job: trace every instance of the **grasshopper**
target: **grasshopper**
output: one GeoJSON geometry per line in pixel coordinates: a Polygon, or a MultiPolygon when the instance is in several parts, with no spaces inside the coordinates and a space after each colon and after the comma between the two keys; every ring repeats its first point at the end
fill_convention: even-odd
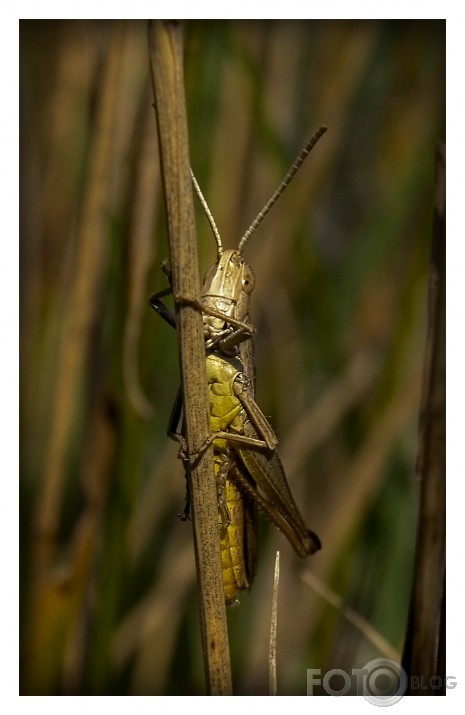
{"type": "MultiPolygon", "coordinates": [[[[200,454],[212,443],[218,495],[218,512],[225,601],[229,604],[237,603],[239,591],[250,588],[255,574],[257,546],[256,529],[256,507],[260,508],[284,534],[298,555],[304,557],[314,553],[321,548],[319,537],[307,528],[290,490],[281,460],[276,450],[278,440],[271,426],[255,400],[255,374],[252,337],[255,331],[249,316],[250,298],[255,281],[252,269],[243,259],[242,252],[248,240],[291,180],[313,147],[327,128],[322,126],[303,149],[277,189],[240,240],[237,249],[224,250],[220,235],[206,201],[192,172],[193,185],[209,222],[217,244],[217,261],[206,274],[199,304],[178,296],[179,301],[191,303],[202,312],[206,353],[206,368],[209,396],[211,434],[202,447],[200,454]]],[[[149,302],[156,312],[172,326],[176,327],[174,316],[161,299],[173,291],[170,287],[153,295],[149,302]]],[[[179,390],[170,420],[168,434],[184,444],[184,439],[179,430],[182,405],[179,390]]],[[[183,518],[188,518],[188,499],[183,518]]]]}

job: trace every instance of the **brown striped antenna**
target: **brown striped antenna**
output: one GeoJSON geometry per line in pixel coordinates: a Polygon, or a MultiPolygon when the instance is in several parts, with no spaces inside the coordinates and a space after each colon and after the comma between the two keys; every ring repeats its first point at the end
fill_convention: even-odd
{"type": "MultiPolygon", "coordinates": [[[[314,134],[310,140],[302,150],[293,164],[276,190],[257,216],[240,240],[238,247],[238,253],[242,253],[244,247],[256,229],[284,191],[291,181],[303,163],[310,152],[321,137],[327,130],[327,126],[321,126],[314,134]]],[[[223,248],[220,235],[214,219],[193,172],[191,168],[192,183],[209,222],[217,244],[217,257],[219,258],[223,252],[223,248]]]]}
{"type": "Polygon", "coordinates": [[[284,191],[291,181],[310,152],[321,137],[327,130],[327,126],[321,126],[314,134],[308,143],[302,150],[290,169],[276,190],[252,223],[240,240],[238,247],[238,252],[241,253],[245,245],[258,226],[284,191]]]}
{"type": "Polygon", "coordinates": [[[212,229],[217,245],[217,253],[218,259],[223,252],[223,248],[221,238],[214,219],[212,214],[204,197],[202,193],[198,183],[191,168],[191,176],[194,187],[198,197],[206,215],[212,229]]]}

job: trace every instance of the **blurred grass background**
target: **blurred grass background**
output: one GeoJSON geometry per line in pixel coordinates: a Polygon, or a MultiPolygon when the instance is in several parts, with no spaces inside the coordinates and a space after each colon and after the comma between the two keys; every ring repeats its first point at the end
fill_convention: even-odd
{"type": "MultiPolygon", "coordinates": [[[[323,543],[323,552],[303,563],[277,532],[262,519],[259,571],[253,589],[230,614],[230,636],[236,693],[267,693],[267,652],[274,552],[281,549],[278,637],[278,691],[282,694],[306,694],[306,668],[358,668],[383,653],[301,579],[306,570],[333,590],[401,653],[405,634],[413,565],[418,488],[414,469],[427,312],[427,281],[432,229],[435,145],[445,133],[445,21],[194,21],[186,25],[185,74],[192,165],[227,247],[234,247],[315,129],[325,123],[329,130],[245,250],[256,276],[252,316],[257,329],[257,398],[280,438],[280,451],[297,502],[323,543]]],[[[148,295],[166,285],[159,265],[168,255],[144,21],[20,21],[21,250],[21,475],[20,486],[21,604],[21,693],[33,694],[200,694],[204,692],[191,530],[175,517],[185,501],[183,470],[165,430],[179,379],[175,335],[147,307],[148,295]]],[[[215,260],[215,243],[200,209],[197,224],[202,272],[215,260]]]]}

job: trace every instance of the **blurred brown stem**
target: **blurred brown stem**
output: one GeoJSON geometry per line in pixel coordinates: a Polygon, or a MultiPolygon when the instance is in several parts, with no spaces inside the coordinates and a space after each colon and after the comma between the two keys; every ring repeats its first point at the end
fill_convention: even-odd
{"type": "MultiPolygon", "coordinates": [[[[403,666],[409,676],[421,676],[425,683],[436,683],[431,678],[435,675],[445,681],[445,633],[444,612],[445,590],[445,148],[440,144],[437,154],[437,176],[429,291],[429,321],[425,353],[424,376],[417,464],[417,471],[421,481],[419,520],[418,524],[415,568],[406,641],[403,657],[403,666]]],[[[428,695],[445,694],[445,690],[429,686],[424,688],[409,688],[407,693],[411,695],[428,695]]]]}
{"type": "MultiPolygon", "coordinates": [[[[30,603],[21,691],[26,694],[48,694],[58,687],[62,673],[64,648],[77,618],[92,561],[95,535],[97,530],[99,504],[91,502],[75,528],[68,562],[61,570],[56,566],[57,537],[63,506],[63,495],[71,468],[70,453],[84,385],[88,384],[88,363],[90,358],[93,333],[100,317],[102,288],[106,271],[109,196],[105,188],[110,182],[116,159],[113,145],[120,95],[120,78],[122,63],[122,51],[128,31],[124,24],[116,23],[111,28],[99,77],[95,117],[90,140],[90,158],[73,245],[73,257],[61,296],[64,317],[60,323],[53,389],[50,404],[50,421],[40,478],[40,486],[34,518],[33,551],[33,578],[29,596],[30,603]]],[[[94,458],[98,452],[102,458],[98,465],[93,464],[94,492],[101,489],[104,494],[106,474],[111,460],[111,449],[104,455],[95,444],[94,458]]],[[[103,416],[100,424],[105,434],[113,435],[112,427],[103,416]]]]}

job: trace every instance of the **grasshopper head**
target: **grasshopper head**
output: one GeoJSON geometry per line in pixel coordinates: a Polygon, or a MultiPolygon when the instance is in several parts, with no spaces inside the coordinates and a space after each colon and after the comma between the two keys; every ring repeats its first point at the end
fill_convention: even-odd
{"type": "Polygon", "coordinates": [[[202,292],[202,303],[238,320],[244,320],[249,312],[250,295],[254,287],[255,281],[252,269],[244,260],[242,256],[236,249],[223,251],[218,257],[218,261],[207,271],[202,292]]]}

